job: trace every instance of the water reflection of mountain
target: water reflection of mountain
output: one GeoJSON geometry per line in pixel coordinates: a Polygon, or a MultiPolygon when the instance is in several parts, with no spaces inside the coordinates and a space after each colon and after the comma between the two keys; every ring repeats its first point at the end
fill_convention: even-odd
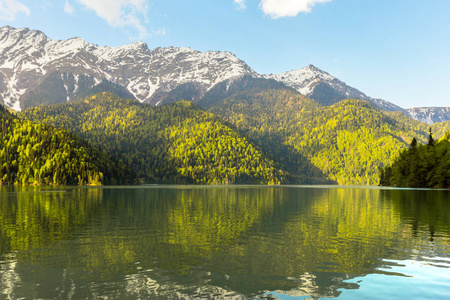
{"type": "Polygon", "coordinates": [[[1,194],[0,203],[0,256],[8,252],[13,252],[48,246],[58,239],[70,239],[73,232],[86,224],[91,216],[98,214],[96,210],[102,202],[102,189],[81,189],[59,190],[50,189],[44,190],[34,187],[20,187],[18,191],[12,192],[7,192],[7,187],[4,187],[1,194]]]}
{"type": "Polygon", "coordinates": [[[410,257],[418,243],[423,251],[430,249],[417,234],[419,228],[434,228],[431,236],[448,245],[448,209],[444,202],[448,195],[430,196],[433,201],[409,200],[415,195],[392,190],[333,188],[329,189],[242,187],[238,188],[191,188],[69,189],[59,192],[30,192],[2,194],[0,202],[0,234],[2,261],[0,265],[0,293],[22,297],[37,295],[44,298],[90,295],[118,297],[173,296],[186,299],[199,296],[223,298],[247,298],[272,292],[294,296],[335,297],[340,294],[339,288],[356,288],[358,285],[345,283],[347,279],[368,274],[379,273],[384,259],[402,259],[410,257]],[[432,211],[444,207],[437,215],[432,211]],[[428,215],[421,212],[429,209],[428,215]]]}

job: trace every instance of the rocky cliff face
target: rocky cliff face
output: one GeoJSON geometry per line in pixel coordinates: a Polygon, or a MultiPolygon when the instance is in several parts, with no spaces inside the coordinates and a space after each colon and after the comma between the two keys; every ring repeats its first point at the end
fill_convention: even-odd
{"type": "Polygon", "coordinates": [[[424,107],[420,108],[412,108],[408,109],[408,111],[412,118],[424,123],[431,124],[442,122],[450,120],[450,107],[424,107]]]}

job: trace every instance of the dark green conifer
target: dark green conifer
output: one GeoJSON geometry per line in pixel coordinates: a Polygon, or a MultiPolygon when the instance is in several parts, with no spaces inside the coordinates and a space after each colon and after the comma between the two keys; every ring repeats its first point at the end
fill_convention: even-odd
{"type": "Polygon", "coordinates": [[[427,145],[413,145],[412,141],[410,148],[406,150],[402,150],[391,166],[386,167],[380,174],[380,185],[389,185],[403,187],[425,187],[429,188],[436,187],[450,187],[450,135],[446,134],[437,143],[434,140],[430,129],[429,137],[427,145]],[[387,171],[389,167],[392,171],[390,176],[387,171]]]}
{"type": "Polygon", "coordinates": [[[417,139],[414,137],[411,142],[410,145],[410,149],[416,149],[418,144],[417,139]]]}
{"type": "Polygon", "coordinates": [[[428,143],[429,146],[433,146],[434,144],[434,140],[432,134],[432,130],[430,126],[429,130],[428,143]]]}

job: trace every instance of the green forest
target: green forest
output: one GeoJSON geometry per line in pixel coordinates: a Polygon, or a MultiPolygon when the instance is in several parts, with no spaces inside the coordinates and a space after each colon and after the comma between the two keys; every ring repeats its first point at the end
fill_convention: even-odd
{"type": "Polygon", "coordinates": [[[79,185],[120,184],[133,183],[135,175],[124,163],[97,149],[93,148],[90,144],[70,132],[47,125],[33,123],[29,121],[19,119],[0,105],[0,184],[43,185],[77,184],[79,185]]]}
{"type": "Polygon", "coordinates": [[[209,184],[254,183],[261,184],[278,184],[287,182],[289,173],[278,168],[275,162],[267,157],[260,149],[244,136],[231,128],[219,118],[203,110],[192,102],[182,101],[157,107],[146,105],[133,100],[124,100],[107,92],[80,101],[50,106],[43,106],[26,110],[19,115],[23,118],[71,130],[94,145],[117,156],[135,171],[141,182],[150,183],[209,184]]]}
{"type": "MultiPolygon", "coordinates": [[[[430,127],[399,112],[384,112],[366,101],[348,99],[329,106],[324,106],[275,81],[259,80],[244,77],[228,85],[219,85],[205,94],[198,102],[200,106],[189,101],[179,100],[183,92],[171,95],[170,103],[155,107],[132,100],[126,100],[107,92],[60,104],[30,108],[17,114],[20,121],[10,114],[17,124],[40,128],[48,128],[31,122],[40,123],[71,131],[73,139],[85,143],[82,139],[104,152],[124,162],[118,168],[124,173],[127,165],[134,172],[139,183],[198,184],[314,184],[377,185],[380,181],[380,175],[385,176],[385,168],[394,162],[394,158],[406,148],[415,136],[417,143],[426,143],[430,127]]],[[[3,179],[3,183],[42,184],[68,183],[73,184],[123,182],[123,177],[114,181],[98,168],[78,174],[72,179],[50,180],[49,175],[42,176],[30,160],[22,160],[30,171],[13,179],[3,179]]],[[[431,125],[437,140],[450,130],[450,121],[431,125]]],[[[402,186],[406,184],[395,179],[392,184],[402,186]]],[[[443,181],[432,186],[444,186],[443,181]]],[[[1,163],[9,168],[14,165],[1,163]]],[[[65,136],[69,132],[60,130],[65,136]]]]}
{"type": "Polygon", "coordinates": [[[389,165],[402,148],[407,147],[409,141],[415,136],[421,141],[426,141],[427,126],[400,113],[384,112],[361,100],[343,100],[331,106],[324,106],[289,89],[280,90],[242,92],[214,104],[208,111],[222,117],[255,142],[271,157],[276,157],[284,169],[298,176],[305,174],[310,178],[321,173],[338,184],[375,185],[379,183],[379,168],[389,165]]]}
{"type": "Polygon", "coordinates": [[[426,187],[431,188],[435,187],[444,188],[450,188],[450,132],[448,132],[436,142],[430,128],[429,136],[426,144],[419,144],[415,137],[413,138],[408,148],[401,151],[392,164],[380,170],[380,185],[388,186],[407,187],[426,187]]]}

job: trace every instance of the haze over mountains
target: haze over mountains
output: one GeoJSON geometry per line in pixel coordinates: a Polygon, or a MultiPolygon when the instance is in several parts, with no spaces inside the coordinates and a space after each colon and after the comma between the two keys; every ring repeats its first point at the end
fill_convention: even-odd
{"type": "Polygon", "coordinates": [[[51,40],[42,32],[25,28],[19,29],[5,26],[0,28],[0,100],[8,106],[16,110],[47,104],[61,103],[100,92],[109,91],[124,97],[155,105],[184,99],[198,102],[209,92],[221,84],[225,92],[236,80],[247,76],[258,79],[274,79],[325,105],[332,105],[343,99],[352,98],[366,100],[383,110],[390,111],[400,111],[420,121],[431,124],[435,122],[450,120],[449,108],[430,108],[406,110],[385,100],[372,98],[316,67],[311,65],[299,70],[267,75],[258,74],[249,66],[230,52],[210,51],[204,53],[185,47],[178,48],[174,47],[150,49],[142,42],[116,47],[102,47],[88,43],[80,38],[58,41],[51,40]]]}

